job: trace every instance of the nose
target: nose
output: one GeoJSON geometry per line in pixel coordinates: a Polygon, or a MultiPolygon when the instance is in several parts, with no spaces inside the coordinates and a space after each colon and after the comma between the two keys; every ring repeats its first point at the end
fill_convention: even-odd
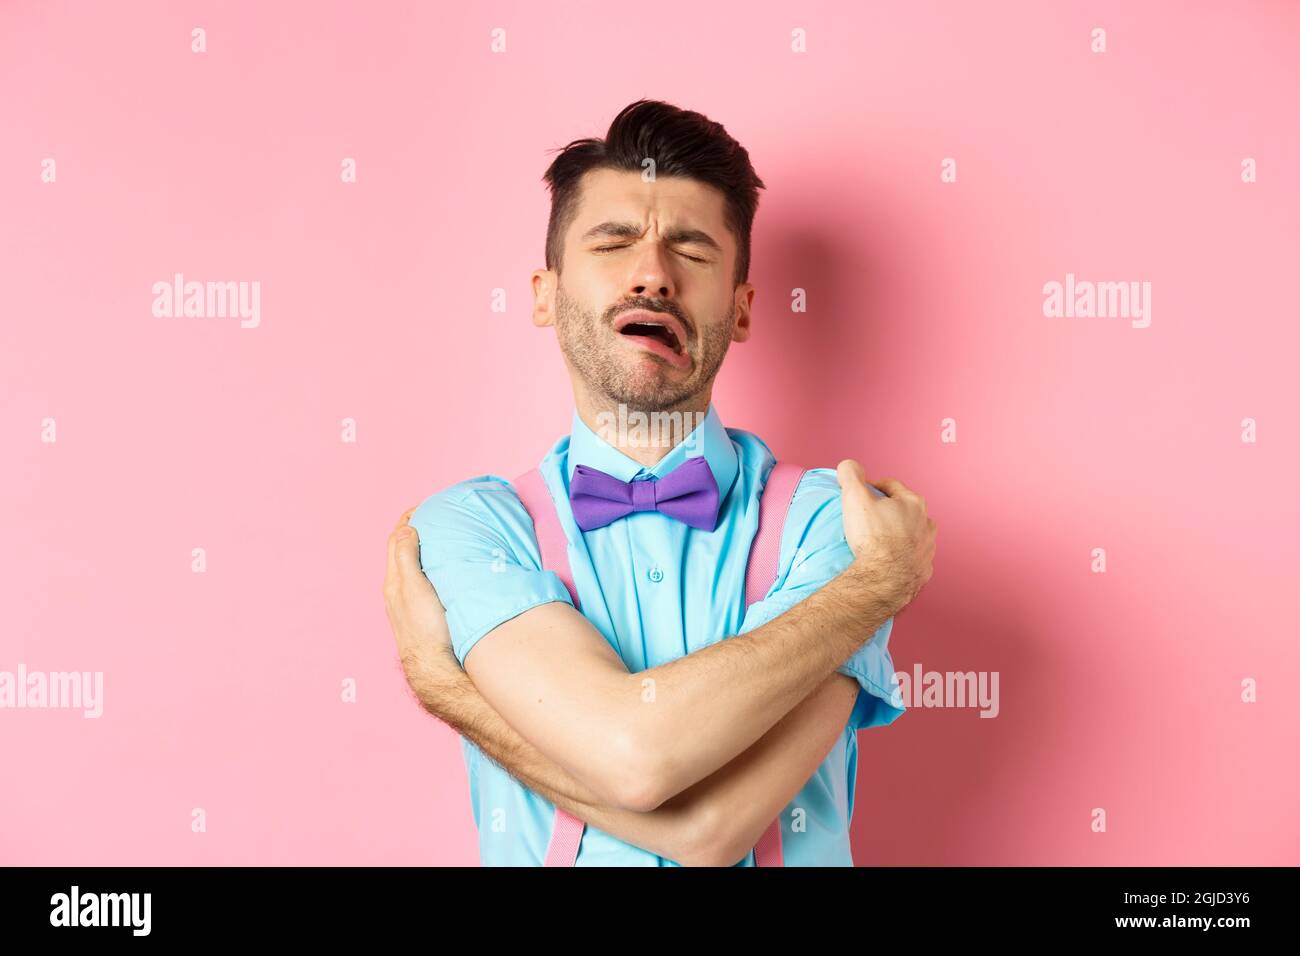
{"type": "Polygon", "coordinates": [[[659,243],[649,242],[645,246],[636,264],[630,289],[631,293],[635,295],[669,299],[675,297],[675,284],[672,278],[665,251],[659,243]]]}

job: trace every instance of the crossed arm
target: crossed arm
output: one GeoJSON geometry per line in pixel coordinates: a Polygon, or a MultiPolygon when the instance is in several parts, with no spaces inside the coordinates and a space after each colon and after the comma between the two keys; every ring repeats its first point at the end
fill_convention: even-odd
{"type": "MultiPolygon", "coordinates": [[[[815,771],[843,731],[859,690],[855,679],[832,672],[894,612],[884,588],[876,588],[868,570],[854,565],[785,613],[749,633],[725,640],[662,666],[632,674],[587,619],[562,601],[539,605],[494,628],[466,654],[464,672],[448,647],[426,667],[427,656],[404,648],[403,663],[409,680],[424,708],[450,725],[525,785],[577,817],[621,839],[687,865],[728,865],[740,859],[815,771]]],[[[439,602],[421,569],[410,537],[396,545],[406,603],[439,602]]]]}
{"type": "Polygon", "coordinates": [[[766,828],[810,778],[843,731],[859,690],[855,679],[834,673],[749,749],[717,771],[646,813],[602,804],[600,796],[547,757],[512,728],[481,695],[453,657],[446,664],[423,672],[407,664],[411,686],[426,709],[457,727],[491,759],[534,792],[583,821],[626,842],[687,866],[729,866],[746,856],[766,828]]]}
{"type": "MultiPolygon", "coordinates": [[[[747,633],[725,639],[667,664],[632,675],[595,627],[571,605],[554,597],[500,623],[457,656],[452,650],[442,606],[422,567],[414,528],[400,526],[390,539],[385,599],[408,679],[427,709],[476,743],[483,752],[556,804],[594,825],[680,862],[736,862],[813,773],[844,726],[853,702],[849,679],[834,672],[922,589],[933,573],[936,525],[926,512],[925,500],[895,478],[868,484],[861,465],[848,458],[835,469],[842,493],[843,538],[854,558],[836,576],[775,618],[747,633]]],[[[509,562],[495,563],[504,553],[471,516],[444,525],[465,558],[510,573],[509,562]]],[[[500,509],[483,487],[475,487],[481,506],[500,509]]],[[[473,594],[490,602],[494,591],[473,594]]],[[[444,502],[454,513],[460,502],[444,502]]]]}
{"type": "Polygon", "coordinates": [[[742,754],[807,697],[892,615],[892,608],[874,591],[872,577],[855,563],[786,612],[750,632],[725,639],[660,666],[633,673],[589,621],[569,604],[555,601],[539,605],[494,628],[468,651],[463,664],[475,687],[509,725],[563,769],[592,790],[601,804],[648,813],[742,754]]]}

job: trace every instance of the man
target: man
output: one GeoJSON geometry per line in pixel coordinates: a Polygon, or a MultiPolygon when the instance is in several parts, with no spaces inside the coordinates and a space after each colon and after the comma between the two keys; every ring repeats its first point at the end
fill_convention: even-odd
{"type": "Polygon", "coordinates": [[[773,821],[779,819],[783,865],[853,865],[849,842],[859,729],[890,724],[899,714],[887,644],[893,617],[931,577],[936,529],[923,499],[893,479],[868,485],[857,461],[806,471],[793,494],[782,530],[775,583],[762,599],[745,608],[744,580],[760,497],[775,456],[755,434],[724,427],[710,397],[729,344],[748,339],[754,288],[748,280],[751,228],[761,183],[742,148],[717,123],[662,102],[638,100],[616,116],[604,140],[578,140],[561,151],[545,175],[553,195],[544,269],[533,272],[534,325],[553,327],[573,384],[572,434],[559,439],[539,467],[566,535],[580,611],[554,569],[544,568],[529,511],[506,479],[488,474],[453,484],[406,514],[390,539],[385,598],[408,680],[425,708],[460,732],[484,865],[538,865],[544,860],[558,808],[586,823],[574,865],[755,865],[754,846],[773,821]],[[640,505],[630,513],[594,515],[583,491],[601,473],[653,500],[641,481],[700,481],[705,513],[684,517],[640,505]],[[649,441],[643,430],[619,428],[640,412],[688,423],[681,432],[649,441]]]}

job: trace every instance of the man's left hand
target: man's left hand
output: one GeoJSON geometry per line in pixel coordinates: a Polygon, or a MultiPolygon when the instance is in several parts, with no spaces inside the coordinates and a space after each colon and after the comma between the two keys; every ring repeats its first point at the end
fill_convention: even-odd
{"type": "Polygon", "coordinates": [[[387,569],[383,589],[387,613],[397,643],[398,653],[408,681],[412,682],[440,668],[460,666],[454,655],[444,609],[433,586],[423,572],[420,564],[418,533],[407,523],[415,507],[403,514],[388,541],[387,569]]]}

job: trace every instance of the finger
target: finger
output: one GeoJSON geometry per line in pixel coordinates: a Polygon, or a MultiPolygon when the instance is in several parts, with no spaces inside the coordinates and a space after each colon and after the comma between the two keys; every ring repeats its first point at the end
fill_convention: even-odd
{"type": "Polygon", "coordinates": [[[424,578],[419,557],[419,539],[416,530],[408,526],[404,526],[393,533],[394,545],[394,554],[397,570],[403,580],[415,580],[424,578]]]}
{"type": "Polygon", "coordinates": [[[411,516],[419,506],[418,504],[414,507],[410,507],[405,511],[403,511],[397,523],[393,525],[394,532],[399,528],[404,528],[407,524],[411,523],[411,516]]]}
{"type": "Polygon", "coordinates": [[[387,558],[385,580],[385,589],[391,586],[395,586],[398,581],[398,567],[396,553],[396,532],[390,534],[387,544],[387,558]]]}
{"type": "Polygon", "coordinates": [[[416,587],[422,592],[431,592],[440,609],[442,605],[431,582],[424,573],[420,562],[418,536],[414,529],[400,529],[395,535],[395,555],[403,587],[416,587]]]}
{"type": "Polygon", "coordinates": [[[387,544],[387,556],[386,571],[382,588],[382,592],[386,613],[391,624],[396,628],[397,621],[396,608],[400,602],[401,582],[396,560],[395,543],[394,536],[390,534],[387,544]]]}
{"type": "Polygon", "coordinates": [[[903,497],[915,497],[914,493],[902,482],[893,478],[883,478],[872,481],[873,485],[889,496],[894,498],[903,497]]]}
{"type": "Polygon", "coordinates": [[[860,463],[853,459],[846,459],[839,462],[836,469],[836,474],[840,484],[842,493],[842,506],[846,509],[859,509],[869,506],[870,496],[865,479],[865,472],[860,463]]]}
{"type": "Polygon", "coordinates": [[[837,477],[842,483],[855,481],[865,484],[865,472],[861,464],[854,459],[844,459],[839,462],[836,468],[837,477]]]}

